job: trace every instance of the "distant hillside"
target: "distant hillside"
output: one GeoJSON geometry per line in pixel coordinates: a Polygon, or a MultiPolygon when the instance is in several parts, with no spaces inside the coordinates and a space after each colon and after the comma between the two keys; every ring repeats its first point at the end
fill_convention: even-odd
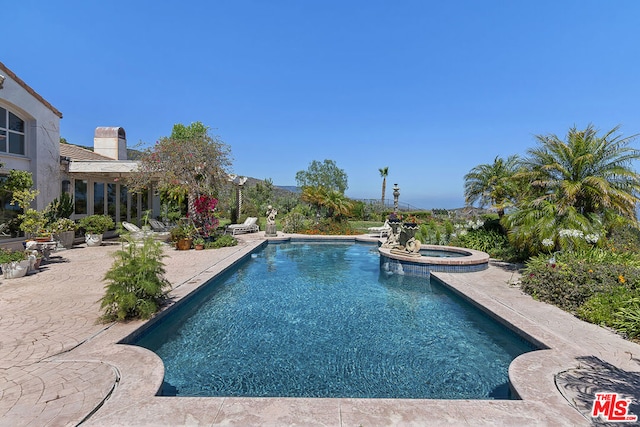
{"type": "MultiPolygon", "coordinates": [[[[297,193],[300,191],[294,186],[280,186],[274,185],[274,192],[276,196],[285,196],[289,193],[297,193]]],[[[263,183],[265,180],[248,177],[244,187],[250,187],[254,186],[258,183],[263,183]]]]}
{"type": "Polygon", "coordinates": [[[300,193],[300,188],[296,186],[275,186],[277,187],[284,190],[295,193],[300,193]]]}

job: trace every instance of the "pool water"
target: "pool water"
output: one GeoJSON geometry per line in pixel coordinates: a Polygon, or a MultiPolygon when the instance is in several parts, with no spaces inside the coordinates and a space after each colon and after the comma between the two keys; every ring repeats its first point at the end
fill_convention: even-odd
{"type": "Polygon", "coordinates": [[[266,245],[237,268],[210,283],[199,293],[141,336],[136,343],[157,353],[165,364],[164,395],[194,396],[403,398],[472,399],[509,398],[507,367],[515,357],[534,347],[447,290],[434,279],[389,275],[380,272],[377,247],[363,244],[340,244],[287,243],[266,245]]]}
{"type": "Polygon", "coordinates": [[[469,253],[465,253],[443,250],[423,249],[419,251],[422,256],[437,257],[447,258],[456,257],[462,257],[469,256],[469,253]]]}

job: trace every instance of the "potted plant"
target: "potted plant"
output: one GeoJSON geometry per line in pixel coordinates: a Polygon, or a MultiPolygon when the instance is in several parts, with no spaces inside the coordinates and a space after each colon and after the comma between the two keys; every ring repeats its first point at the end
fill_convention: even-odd
{"type": "Polygon", "coordinates": [[[193,240],[193,243],[195,250],[203,250],[204,248],[205,241],[204,238],[200,237],[198,237],[193,240]]]}
{"type": "Polygon", "coordinates": [[[103,234],[108,230],[115,227],[114,222],[110,216],[104,215],[90,215],[80,219],[78,224],[79,228],[84,229],[85,233],[85,240],[88,246],[100,246],[102,243],[103,234]]]}
{"type": "Polygon", "coordinates": [[[60,195],[60,199],[56,198],[45,208],[44,213],[48,223],[54,223],[57,219],[64,218],[70,218],[73,213],[74,209],[74,204],[72,196],[67,193],[63,193],[60,195]]]}
{"type": "Polygon", "coordinates": [[[75,232],[77,228],[77,224],[72,220],[68,218],[60,218],[49,224],[48,229],[53,233],[56,238],[64,248],[69,249],[73,246],[75,236],[75,232]]]}
{"type": "Polygon", "coordinates": [[[175,227],[171,229],[171,240],[176,243],[176,249],[181,250],[190,250],[193,240],[193,238],[197,231],[194,225],[186,221],[180,221],[175,227]]]}
{"type": "Polygon", "coordinates": [[[27,254],[23,251],[16,251],[0,248],[0,265],[5,279],[11,279],[25,276],[29,270],[30,264],[27,254]]]}

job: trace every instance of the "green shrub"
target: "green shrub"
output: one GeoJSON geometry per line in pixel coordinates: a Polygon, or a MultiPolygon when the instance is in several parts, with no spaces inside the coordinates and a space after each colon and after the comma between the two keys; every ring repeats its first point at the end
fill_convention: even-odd
{"type": "Polygon", "coordinates": [[[0,264],[5,264],[13,262],[18,262],[27,259],[27,255],[25,251],[18,251],[4,248],[0,248],[0,264]]]}
{"type": "Polygon", "coordinates": [[[460,233],[451,239],[448,245],[473,249],[485,252],[491,256],[497,258],[503,258],[507,253],[511,257],[516,252],[511,246],[506,235],[496,231],[481,228],[476,230],[471,230],[465,233],[460,233]]]}
{"type": "Polygon", "coordinates": [[[133,240],[127,235],[123,235],[123,248],[114,253],[115,262],[105,276],[105,280],[109,282],[106,287],[106,292],[101,301],[101,307],[104,311],[102,321],[120,321],[132,319],[146,319],[158,311],[167,298],[167,293],[171,286],[169,282],[164,278],[164,265],[161,260],[163,256],[161,244],[150,237],[145,238],[141,245],[133,240]]]}
{"type": "Polygon", "coordinates": [[[627,306],[632,299],[640,297],[639,293],[624,286],[617,286],[610,290],[596,294],[590,297],[583,305],[578,308],[576,313],[578,317],[584,320],[595,324],[613,327],[617,316],[616,315],[621,308],[627,306]]]}
{"type": "Polygon", "coordinates": [[[80,219],[78,223],[79,227],[84,230],[88,234],[101,234],[105,233],[108,229],[113,229],[115,226],[113,219],[109,216],[105,215],[90,215],[80,219]]]}
{"type": "Polygon", "coordinates": [[[637,252],[625,251],[620,252],[599,248],[591,248],[587,249],[582,249],[574,251],[572,255],[564,255],[560,254],[560,259],[567,256],[573,259],[582,261],[586,263],[614,264],[618,264],[636,267],[640,267],[640,258],[637,252]]]}
{"type": "Polygon", "coordinates": [[[325,218],[317,224],[312,227],[307,228],[300,232],[305,234],[318,235],[350,235],[359,234],[359,231],[353,230],[350,223],[346,220],[342,221],[337,220],[328,218],[325,218]]]}
{"type": "Polygon", "coordinates": [[[282,228],[283,232],[288,233],[299,233],[305,229],[305,217],[302,213],[296,212],[292,212],[285,217],[282,222],[282,228]]]}
{"type": "Polygon", "coordinates": [[[556,254],[554,263],[550,263],[550,255],[541,255],[533,258],[528,262],[521,279],[521,289],[535,298],[555,305],[568,311],[575,311],[594,295],[601,293],[612,292],[614,288],[622,285],[631,290],[637,288],[640,283],[640,269],[632,265],[603,262],[586,262],[573,253],[567,254],[556,254]]]}
{"type": "Polygon", "coordinates": [[[618,332],[620,332],[630,339],[637,339],[640,335],[640,297],[635,297],[626,302],[625,306],[621,307],[617,313],[613,325],[618,332]]]}
{"type": "Polygon", "coordinates": [[[238,241],[233,236],[224,234],[218,237],[213,242],[209,242],[205,243],[205,249],[216,249],[218,248],[234,246],[238,244],[238,241]]]}
{"type": "Polygon", "coordinates": [[[636,253],[640,252],[640,231],[638,228],[627,225],[623,225],[612,228],[607,237],[607,246],[613,251],[619,253],[636,253]]]}

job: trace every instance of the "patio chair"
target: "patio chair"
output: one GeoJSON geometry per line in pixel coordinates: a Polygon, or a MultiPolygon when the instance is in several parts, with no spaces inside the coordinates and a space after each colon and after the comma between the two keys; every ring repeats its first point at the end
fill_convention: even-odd
{"type": "Polygon", "coordinates": [[[168,227],[163,223],[160,221],[153,219],[149,219],[149,224],[153,230],[153,231],[158,232],[166,232],[170,231],[169,227],[168,227]]]}
{"type": "Polygon", "coordinates": [[[231,232],[232,236],[241,233],[259,232],[259,227],[257,224],[258,217],[247,217],[243,224],[233,224],[226,226],[225,233],[231,232]]]}
{"type": "Polygon", "coordinates": [[[377,227],[369,227],[367,232],[373,235],[377,235],[380,237],[388,236],[391,231],[392,230],[390,225],[389,224],[388,220],[385,220],[385,222],[383,226],[377,227]]]}
{"type": "Polygon", "coordinates": [[[160,232],[143,230],[134,224],[122,220],[122,225],[126,230],[130,232],[134,240],[143,240],[145,237],[150,236],[157,240],[164,242],[168,241],[170,237],[170,232],[166,231],[160,232]]]}
{"type": "Polygon", "coordinates": [[[5,237],[11,237],[10,230],[10,224],[9,222],[5,222],[5,223],[0,224],[0,236],[5,237]]]}

